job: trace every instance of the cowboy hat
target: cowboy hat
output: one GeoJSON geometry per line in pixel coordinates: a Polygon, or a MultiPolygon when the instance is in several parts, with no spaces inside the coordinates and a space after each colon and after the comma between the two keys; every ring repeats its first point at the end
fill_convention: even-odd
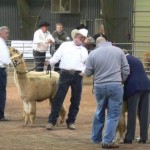
{"type": "Polygon", "coordinates": [[[85,24],[81,24],[75,28],[79,30],[80,29],[88,29],[88,26],[83,25],[85,24]]]}
{"type": "Polygon", "coordinates": [[[83,37],[87,37],[88,33],[88,30],[86,29],[81,29],[77,30],[79,29],[74,29],[73,31],[72,29],[71,36],[73,40],[76,34],[79,34],[83,36],[83,37]]]}
{"type": "Polygon", "coordinates": [[[45,22],[41,22],[39,25],[39,27],[46,26],[50,26],[50,24],[48,22],[44,21],[45,22]]]}

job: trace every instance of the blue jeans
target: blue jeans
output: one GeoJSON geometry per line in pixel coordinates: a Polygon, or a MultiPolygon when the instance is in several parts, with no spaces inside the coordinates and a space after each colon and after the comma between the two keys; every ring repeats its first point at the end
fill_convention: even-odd
{"type": "Polygon", "coordinates": [[[6,91],[7,77],[6,69],[4,68],[0,68],[0,119],[4,117],[4,112],[6,100],[6,91]]]}
{"type": "Polygon", "coordinates": [[[97,102],[97,109],[95,113],[93,124],[92,135],[91,140],[92,138],[93,143],[98,143],[100,142],[109,144],[112,143],[115,137],[116,129],[121,114],[122,106],[123,92],[123,88],[121,84],[111,84],[109,85],[99,86],[95,86],[95,95],[97,102]],[[102,135],[103,127],[104,129],[105,117],[105,109],[107,109],[107,113],[106,128],[104,134],[105,135],[102,135]]]}

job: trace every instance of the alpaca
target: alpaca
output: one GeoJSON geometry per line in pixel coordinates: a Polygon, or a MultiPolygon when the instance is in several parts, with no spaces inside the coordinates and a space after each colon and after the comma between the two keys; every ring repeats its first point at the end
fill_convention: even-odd
{"type": "Polygon", "coordinates": [[[120,117],[116,131],[116,134],[115,141],[122,142],[124,141],[126,129],[126,122],[125,118],[126,118],[125,114],[127,111],[127,104],[124,100],[123,102],[122,110],[121,114],[121,117],[120,117]]]}
{"type": "MultiPolygon", "coordinates": [[[[55,95],[57,91],[58,82],[59,78],[59,74],[56,72],[52,71],[51,73],[51,77],[44,72],[40,72],[31,71],[30,74],[26,73],[27,72],[25,63],[23,59],[22,58],[22,54],[13,54],[13,57],[12,55],[11,59],[14,65],[14,75],[15,83],[18,89],[19,94],[23,102],[24,115],[25,125],[27,125],[30,121],[31,125],[34,125],[35,124],[36,114],[36,102],[40,102],[45,100],[48,98],[50,101],[50,103],[53,103],[55,95]],[[43,77],[42,75],[43,73],[43,77]]],[[[63,105],[60,114],[61,118],[61,122],[62,124],[65,120],[66,112],[65,106],[63,105]]]]}
{"type": "Polygon", "coordinates": [[[16,49],[12,47],[9,48],[10,57],[12,57],[12,56],[17,54],[20,55],[21,53],[16,49]]]}

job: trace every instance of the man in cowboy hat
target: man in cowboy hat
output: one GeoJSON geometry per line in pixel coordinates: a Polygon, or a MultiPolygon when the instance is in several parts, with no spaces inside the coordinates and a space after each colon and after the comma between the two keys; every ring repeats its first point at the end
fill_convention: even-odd
{"type": "Polygon", "coordinates": [[[70,41],[62,43],[56,52],[50,60],[46,60],[46,64],[55,64],[59,61],[61,62],[60,63],[59,67],[61,71],[60,72],[60,77],[57,94],[56,95],[55,100],[52,105],[52,109],[51,113],[49,117],[48,123],[46,128],[51,131],[53,127],[56,123],[60,111],[66,95],[70,85],[71,89],[71,104],[69,109],[68,118],[66,121],[68,129],[75,130],[75,122],[77,114],[78,114],[81,97],[82,89],[82,81],[84,73],[85,67],[85,62],[88,56],[88,53],[86,49],[82,46],[86,37],[87,37],[88,31],[87,29],[74,29],[71,33],[73,40],[74,41],[70,41]]]}
{"type": "Polygon", "coordinates": [[[36,69],[34,70],[39,71],[43,71],[44,67],[44,63],[46,56],[46,52],[49,48],[51,43],[52,45],[55,41],[51,34],[48,30],[48,27],[50,24],[46,22],[42,22],[39,26],[39,28],[36,32],[35,30],[33,41],[33,53],[35,65],[36,69]]]}

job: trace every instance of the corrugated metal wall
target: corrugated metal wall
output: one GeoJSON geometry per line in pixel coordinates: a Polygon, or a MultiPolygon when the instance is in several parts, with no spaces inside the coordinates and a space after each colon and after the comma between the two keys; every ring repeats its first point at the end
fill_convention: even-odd
{"type": "Polygon", "coordinates": [[[51,13],[50,9],[51,7],[51,0],[48,0],[46,5],[42,11],[41,8],[44,2],[42,1],[44,0],[32,0],[31,3],[31,7],[33,8],[32,15],[37,15],[38,13],[40,17],[40,18],[39,22],[45,20],[49,21],[51,24],[51,30],[52,32],[55,28],[55,24],[58,22],[59,22],[63,23],[67,32],[68,32],[69,34],[72,29],[80,24],[80,20],[83,19],[85,19],[85,17],[90,20],[92,20],[88,23],[89,29],[89,34],[93,35],[94,33],[94,19],[100,17],[100,0],[81,0],[80,6],[81,8],[81,14],[55,14],[51,13]],[[40,15],[39,12],[41,10],[41,11],[40,15]]]}
{"type": "Polygon", "coordinates": [[[131,33],[131,19],[133,7],[133,0],[101,0],[102,4],[103,16],[106,32],[109,40],[114,42],[121,43],[126,42],[126,43],[131,41],[131,38],[130,40],[129,36],[131,33]]]}
{"type": "MultiPolygon", "coordinates": [[[[92,35],[94,34],[94,22],[95,18],[99,18],[100,16],[100,0],[81,0],[81,5],[80,3],[81,9],[82,14],[55,14],[51,13],[51,0],[47,0],[47,2],[44,8],[44,9],[41,10],[42,5],[43,7],[44,0],[31,0],[30,2],[32,10],[31,13],[32,16],[37,16],[38,14],[40,18],[39,22],[41,21],[45,21],[45,20],[51,23],[50,31],[52,32],[55,28],[55,24],[58,22],[62,22],[64,25],[67,32],[70,33],[71,30],[80,24],[80,20],[86,18],[91,21],[88,23],[89,29],[89,34],[92,35]],[[40,11],[40,15],[39,13],[40,11]]],[[[10,27],[11,31],[11,39],[13,39],[18,40],[23,39],[22,35],[20,31],[21,25],[20,21],[17,7],[16,0],[0,0],[0,25],[6,25],[10,27]]],[[[31,40],[33,36],[33,33],[31,33],[31,38],[28,40],[31,40]]]]}
{"type": "Polygon", "coordinates": [[[10,39],[20,39],[21,37],[20,29],[20,25],[19,20],[17,7],[16,0],[0,0],[0,26],[1,26],[5,25],[9,27],[11,32],[10,39]]]}
{"type": "Polygon", "coordinates": [[[150,51],[150,1],[148,0],[135,0],[133,16],[133,39],[135,51],[135,55],[141,57],[143,57],[143,53],[146,51],[150,51]]]}

